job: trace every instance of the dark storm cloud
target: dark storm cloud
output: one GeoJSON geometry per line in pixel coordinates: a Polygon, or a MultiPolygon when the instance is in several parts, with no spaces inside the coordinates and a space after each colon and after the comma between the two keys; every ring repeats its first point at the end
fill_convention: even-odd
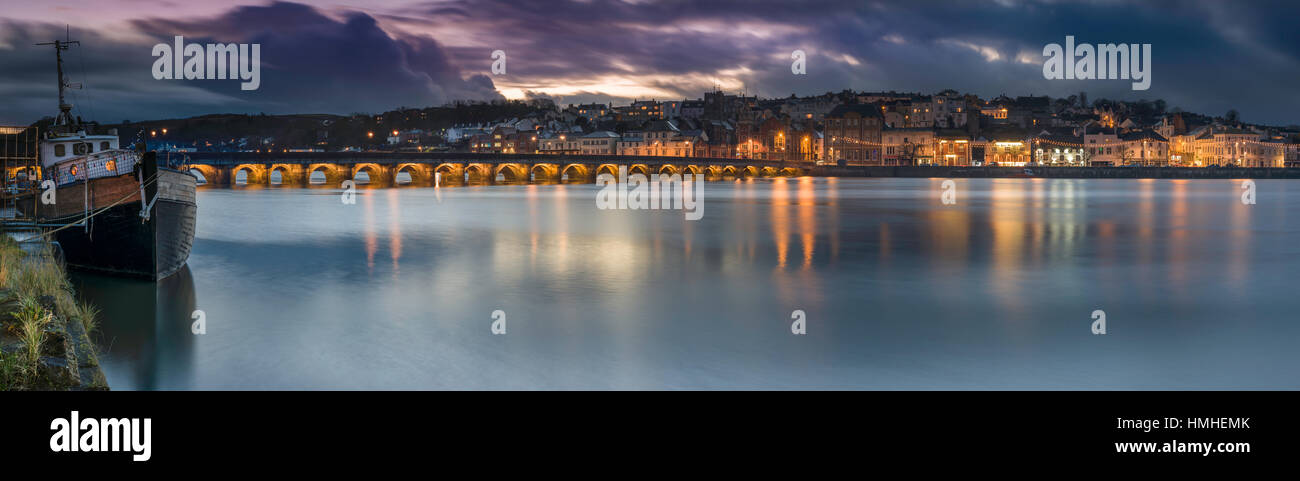
{"type": "MultiPolygon", "coordinates": [[[[673,76],[715,73],[732,68],[749,92],[767,95],[810,94],[843,89],[925,91],[953,88],[986,96],[1042,94],[1066,96],[1086,89],[1092,98],[1165,99],[1173,106],[1219,114],[1236,107],[1249,120],[1296,123],[1300,97],[1291,85],[1299,73],[1300,32],[1291,23],[1300,10],[1296,2],[1144,1],[1017,1],[797,2],[779,1],[549,2],[545,4],[492,0],[487,1],[430,3],[424,13],[440,12],[463,27],[486,33],[483,40],[510,53],[512,73],[524,78],[569,79],[608,74],[627,67],[665,77],[658,85],[673,90],[673,76]],[[1151,43],[1154,51],[1152,89],[1135,93],[1125,81],[1048,81],[1041,75],[1043,45],[1062,42],[1067,34],[1087,43],[1151,43]],[[791,76],[789,52],[803,48],[809,56],[808,76],[791,76]]],[[[459,65],[486,65],[483,48],[456,48],[448,50],[459,65]]]]}
{"type": "MultiPolygon", "coordinates": [[[[85,118],[113,122],[126,118],[138,119],[171,115],[178,112],[205,113],[236,103],[236,99],[180,84],[156,85],[149,72],[152,59],[149,55],[149,47],[120,42],[93,31],[72,30],[71,35],[83,44],[65,52],[65,68],[72,82],[84,84],[84,89],[68,91],[68,101],[75,106],[74,114],[85,118]]],[[[0,121],[9,124],[26,124],[45,116],[52,116],[58,112],[57,89],[53,48],[33,44],[65,38],[65,26],[59,25],[2,21],[0,25],[0,45],[7,47],[0,52],[4,67],[0,75],[0,121]]]]}
{"type": "MultiPolygon", "coordinates": [[[[276,3],[260,7],[240,7],[218,17],[196,20],[146,19],[133,22],[133,28],[154,41],[136,44],[109,39],[91,32],[75,32],[83,41],[83,50],[71,52],[68,64],[76,82],[82,69],[74,62],[80,54],[87,59],[85,80],[91,88],[89,100],[78,105],[83,115],[89,117],[91,105],[107,121],[225,112],[311,113],[375,112],[402,106],[438,105],[451,100],[500,98],[489,78],[478,76],[463,80],[458,70],[448,62],[435,39],[425,36],[391,36],[380,29],[373,18],[363,13],[347,13],[342,20],[331,19],[310,6],[287,3],[276,3]],[[156,80],[151,77],[153,43],[172,43],[174,35],[184,35],[186,43],[256,43],[261,45],[261,84],[258,90],[241,91],[236,80],[156,80]]],[[[47,49],[21,48],[6,52],[23,64],[22,74],[5,75],[0,94],[6,97],[23,92],[54,93],[53,58],[47,49]]],[[[62,37],[61,29],[42,25],[24,25],[10,22],[9,45],[29,45],[38,40],[62,37]]],[[[29,118],[57,111],[51,98],[40,104],[24,101],[5,110],[7,116],[16,111],[29,118]]]]}
{"type": "MultiPolygon", "coordinates": [[[[440,104],[451,100],[499,98],[489,79],[481,77],[463,81],[458,70],[449,63],[435,40],[426,36],[403,36],[395,38],[382,30],[371,16],[361,13],[346,13],[344,20],[333,20],[309,6],[289,3],[277,3],[264,7],[242,7],[218,18],[192,22],[149,20],[135,22],[138,29],[163,41],[178,34],[197,42],[233,42],[262,44],[262,88],[252,92],[229,91],[269,110],[285,112],[337,112],[372,111],[400,106],[423,106],[440,104]]],[[[232,84],[220,84],[211,88],[231,89],[232,84]]]]}
{"type": "MultiPolygon", "coordinates": [[[[1090,98],[1165,99],[1170,106],[1219,115],[1235,107],[1247,121],[1300,124],[1300,93],[1292,86],[1300,74],[1300,29],[1293,28],[1300,2],[1274,1],[1080,0],[875,1],[869,2],[757,0],[683,1],[566,1],[446,0],[413,4],[378,1],[359,8],[323,11],[308,6],[288,3],[236,8],[216,17],[184,20],[153,18],[132,23],[132,28],[160,42],[180,33],[192,41],[259,42],[263,50],[262,88],[249,94],[230,81],[156,81],[149,77],[149,45],[126,44],[83,31],[80,37],[96,40],[86,63],[96,109],[134,118],[228,111],[307,112],[375,111],[394,107],[439,104],[451,99],[496,97],[496,89],[510,89],[518,95],[559,95],[563,101],[626,99],[646,90],[678,98],[694,98],[716,83],[769,97],[852,89],[934,92],[948,87],[989,97],[1001,94],[1066,96],[1087,90],[1090,98]],[[1045,80],[1041,74],[1043,45],[1062,42],[1067,34],[1084,43],[1152,43],[1153,67],[1151,90],[1133,92],[1128,81],[1045,80]],[[487,78],[491,52],[497,48],[509,52],[509,75],[487,78]],[[807,76],[790,74],[790,52],[798,48],[808,53],[807,76]]],[[[19,68],[0,73],[0,97],[21,112],[53,110],[49,51],[24,46],[62,31],[52,26],[8,22],[0,35],[0,54],[19,68]]]]}

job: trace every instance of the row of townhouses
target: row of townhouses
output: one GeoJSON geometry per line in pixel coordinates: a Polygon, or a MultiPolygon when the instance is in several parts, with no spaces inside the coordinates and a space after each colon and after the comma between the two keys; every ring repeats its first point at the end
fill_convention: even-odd
{"type": "MultiPolygon", "coordinates": [[[[988,100],[947,90],[932,95],[892,92],[842,92],[817,96],[770,99],[714,91],[700,99],[675,101],[638,100],[624,106],[600,104],[571,105],[544,116],[447,129],[445,141],[463,145],[473,152],[736,158],[839,165],[1160,166],[1215,166],[1270,167],[1300,166],[1300,133],[1227,122],[1184,113],[1124,114],[1112,103],[1087,106],[1085,102],[1045,97],[999,97],[988,100]]],[[[398,131],[390,141],[405,138],[398,131]]]]}

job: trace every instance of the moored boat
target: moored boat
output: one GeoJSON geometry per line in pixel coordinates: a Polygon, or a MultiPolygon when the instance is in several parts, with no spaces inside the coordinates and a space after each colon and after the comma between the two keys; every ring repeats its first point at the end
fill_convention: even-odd
{"type": "Polygon", "coordinates": [[[1009,175],[1008,177],[1013,178],[1033,178],[1040,177],[1033,170],[1026,168],[1020,172],[1009,175]]]}
{"type": "Polygon", "coordinates": [[[48,228],[61,247],[65,261],[70,267],[156,280],[170,276],[186,264],[191,248],[197,213],[195,194],[196,178],[191,174],[159,165],[155,153],[121,147],[116,132],[98,134],[69,113],[72,106],[64,102],[65,83],[60,52],[76,42],[54,41],[58,61],[60,113],[40,141],[41,193],[19,203],[18,208],[48,228]]]}

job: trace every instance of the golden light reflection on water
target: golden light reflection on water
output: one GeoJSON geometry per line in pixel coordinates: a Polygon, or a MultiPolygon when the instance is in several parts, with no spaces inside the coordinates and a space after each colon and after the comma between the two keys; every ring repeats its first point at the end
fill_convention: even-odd
{"type": "Polygon", "coordinates": [[[399,261],[402,255],[402,247],[401,214],[400,202],[397,189],[386,189],[386,194],[389,222],[390,252],[393,269],[394,279],[399,274],[399,261]]]}
{"type": "Polygon", "coordinates": [[[839,178],[826,178],[826,204],[828,207],[828,229],[830,240],[830,262],[834,263],[838,258],[840,246],[840,219],[839,214],[840,210],[839,203],[839,178]]]}
{"type": "Polygon", "coordinates": [[[1230,221],[1228,256],[1228,274],[1231,281],[1230,286],[1239,294],[1245,292],[1247,287],[1244,281],[1249,277],[1251,244],[1253,232],[1253,214],[1258,205],[1249,205],[1240,201],[1239,193],[1243,191],[1240,187],[1242,180],[1230,180],[1231,190],[1235,193],[1227,199],[1231,206],[1229,215],[1230,221]]]}
{"type": "Polygon", "coordinates": [[[538,211],[539,203],[537,198],[538,194],[536,185],[531,184],[526,186],[525,191],[525,198],[529,214],[530,264],[535,266],[537,261],[540,234],[538,225],[539,219],[538,211]]]}
{"type": "Polygon", "coordinates": [[[737,233],[739,240],[731,243],[725,250],[726,261],[725,265],[740,265],[752,262],[756,255],[756,247],[759,236],[758,228],[756,220],[758,216],[756,212],[757,204],[752,180],[746,180],[736,179],[732,193],[732,209],[735,213],[726,221],[732,224],[732,231],[737,233]]]}
{"type": "MultiPolygon", "coordinates": [[[[932,275],[962,278],[970,272],[987,280],[982,289],[1009,316],[1024,310],[1034,274],[1044,267],[1074,269],[1072,258],[1087,248],[1102,262],[1079,266],[1101,268],[1104,283],[1119,257],[1134,261],[1126,268],[1144,290],[1163,280],[1170,288],[1187,295],[1196,261],[1188,253],[1199,248],[1187,227],[1199,218],[1219,217],[1194,202],[1206,184],[1186,180],[1113,183],[1067,179],[997,180],[975,183],[963,181],[959,206],[941,206],[932,199],[904,201],[936,204],[916,210],[924,221],[915,227],[886,217],[854,219],[874,226],[878,248],[877,267],[886,268],[919,240],[932,275]],[[1118,204],[1103,217],[1089,218],[1090,208],[1118,204]],[[991,268],[982,273],[974,269],[986,254],[991,268]],[[1098,200],[1090,206],[1088,188],[1098,200]]],[[[694,261],[700,229],[710,224],[685,222],[668,212],[601,211],[597,230],[571,225],[570,211],[585,216],[571,204],[574,190],[585,196],[584,187],[555,184],[509,186],[522,201],[517,213],[503,216],[502,221],[518,217],[517,228],[493,229],[490,265],[506,280],[544,272],[563,278],[593,274],[605,279],[632,279],[666,260],[694,261]]],[[[817,268],[818,238],[823,237],[822,262],[836,263],[841,241],[840,179],[801,177],[728,182],[730,203],[720,210],[726,217],[709,220],[730,226],[726,241],[718,246],[721,270],[742,270],[751,265],[771,266],[781,297],[802,295],[822,280],[817,268]]],[[[404,252],[399,189],[361,194],[367,270],[373,271],[379,234],[386,234],[395,276],[404,252]],[[376,228],[376,211],[387,209],[387,233],[376,228]],[[370,194],[385,196],[382,207],[370,194]]],[[[1227,217],[1223,230],[1226,268],[1218,270],[1240,290],[1249,276],[1252,210],[1232,196],[1227,217]]],[[[1056,279],[1065,288],[1085,288],[1086,277],[1065,275],[1056,279]]]]}
{"type": "Polygon", "coordinates": [[[1171,180],[1171,194],[1168,201],[1169,205],[1168,222],[1169,236],[1168,245],[1164,247],[1167,278],[1167,284],[1178,290],[1178,294],[1184,296],[1188,295],[1187,264],[1193,260],[1188,257],[1188,245],[1190,220],[1188,214],[1188,180],[1171,180]]]}
{"type": "Polygon", "coordinates": [[[1139,267],[1139,272],[1144,282],[1151,282],[1150,275],[1152,269],[1151,262],[1156,245],[1154,245],[1156,225],[1156,205],[1157,199],[1155,179],[1139,179],[1138,210],[1137,226],[1138,236],[1137,246],[1139,267]]]}
{"type": "Polygon", "coordinates": [[[811,177],[801,177],[796,179],[776,178],[771,181],[770,217],[772,242],[776,252],[776,266],[773,273],[773,281],[777,290],[778,297],[784,304],[806,308],[823,302],[821,276],[814,268],[817,233],[817,218],[820,208],[815,179],[811,177]],[[797,273],[787,275],[786,270],[791,264],[791,238],[797,235],[801,259],[797,273]],[[792,229],[798,229],[798,234],[792,233],[792,229]]]}
{"type": "Polygon", "coordinates": [[[569,198],[568,188],[561,183],[554,188],[555,212],[554,220],[556,228],[555,233],[556,238],[555,243],[558,254],[565,262],[569,262],[569,230],[570,226],[567,205],[569,198]]]}
{"type": "Polygon", "coordinates": [[[776,247],[777,265],[776,270],[783,270],[786,266],[788,254],[790,229],[789,222],[789,215],[788,186],[783,177],[772,181],[771,192],[771,203],[770,208],[773,240],[776,247]]]}
{"type": "Polygon", "coordinates": [[[1020,275],[1025,254],[1024,243],[1026,235],[1025,205],[1024,200],[1027,184],[1022,182],[996,180],[991,183],[990,202],[990,225],[993,233],[992,246],[992,260],[993,268],[989,270],[990,289],[1001,309],[1010,314],[1007,318],[1023,319],[1023,296],[1027,294],[1020,290],[1021,281],[1020,275]]]}
{"type": "Polygon", "coordinates": [[[815,181],[812,177],[803,177],[793,181],[783,178],[777,178],[772,181],[770,209],[773,242],[776,249],[777,270],[784,270],[789,264],[791,232],[793,227],[798,229],[801,259],[800,269],[807,270],[812,268],[815,251],[817,228],[816,222],[818,202],[815,181]],[[792,208],[795,212],[797,225],[792,227],[791,212],[792,208]],[[797,183],[793,198],[791,194],[791,182],[797,183]]]}
{"type": "MultiPolygon", "coordinates": [[[[969,204],[942,205],[941,202],[933,202],[934,206],[926,210],[928,239],[937,255],[930,257],[931,266],[939,276],[952,274],[947,270],[953,267],[965,270],[965,262],[969,255],[971,222],[969,204]]],[[[942,182],[946,179],[931,179],[930,192],[942,192],[942,182]]],[[[969,182],[963,182],[956,189],[969,193],[969,182]]]]}
{"type": "Polygon", "coordinates": [[[374,263],[374,259],[377,249],[377,234],[375,224],[373,198],[369,195],[362,195],[356,192],[355,197],[360,198],[364,209],[363,218],[363,227],[368,273],[373,274],[374,263]]]}
{"type": "Polygon", "coordinates": [[[817,230],[816,222],[817,206],[817,197],[813,177],[800,177],[798,183],[799,228],[803,250],[803,260],[802,269],[806,271],[812,269],[817,230]]]}

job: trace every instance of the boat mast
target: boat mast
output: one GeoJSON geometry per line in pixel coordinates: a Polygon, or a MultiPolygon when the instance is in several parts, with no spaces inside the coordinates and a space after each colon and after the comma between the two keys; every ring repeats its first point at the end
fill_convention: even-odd
{"type": "Polygon", "coordinates": [[[68,133],[75,131],[78,123],[71,114],[71,110],[73,106],[65,102],[65,88],[79,88],[79,85],[72,85],[67,82],[63,70],[62,51],[69,49],[71,45],[79,45],[79,41],[64,40],[64,41],[56,40],[52,42],[41,43],[35,44],[39,46],[53,45],[55,50],[57,67],[59,107],[60,111],[52,127],[52,131],[61,127],[68,133]]]}

